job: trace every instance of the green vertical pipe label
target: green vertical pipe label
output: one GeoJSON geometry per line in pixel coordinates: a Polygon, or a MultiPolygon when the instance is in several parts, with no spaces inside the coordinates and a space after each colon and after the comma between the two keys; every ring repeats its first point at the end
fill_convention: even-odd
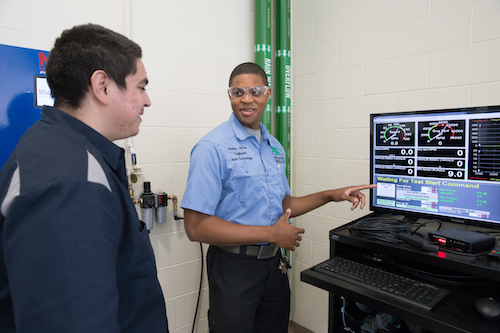
{"type": "Polygon", "coordinates": [[[290,39],[291,35],[290,4],[291,0],[276,0],[277,11],[276,34],[276,68],[275,93],[276,117],[276,137],[284,147],[286,154],[286,175],[290,183],[290,159],[291,153],[290,144],[291,134],[290,136],[291,114],[291,60],[290,39]]]}
{"type": "MultiPolygon", "coordinates": [[[[262,67],[265,71],[268,79],[268,83],[271,88],[272,84],[272,76],[271,31],[271,0],[255,0],[255,62],[262,67]]],[[[272,133],[272,102],[270,98],[267,104],[266,109],[262,117],[262,122],[268,131],[268,132],[272,133]]]]}

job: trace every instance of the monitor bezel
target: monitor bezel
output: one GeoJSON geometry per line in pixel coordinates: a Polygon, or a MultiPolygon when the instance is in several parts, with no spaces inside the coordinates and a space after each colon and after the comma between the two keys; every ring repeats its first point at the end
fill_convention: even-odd
{"type": "MultiPolygon", "coordinates": [[[[370,155],[369,153],[370,166],[369,174],[370,180],[370,184],[374,184],[374,163],[375,159],[374,154],[374,118],[377,117],[405,116],[447,113],[463,113],[467,114],[500,112],[500,105],[493,105],[489,106],[466,107],[454,108],[420,110],[406,111],[395,111],[383,113],[370,113],[370,155]]],[[[500,223],[470,219],[459,217],[449,216],[424,212],[417,212],[404,210],[396,208],[379,207],[374,205],[373,200],[374,190],[370,189],[370,195],[369,206],[371,211],[378,215],[383,215],[404,216],[405,219],[414,221],[420,219],[432,220],[436,219],[445,222],[450,222],[473,226],[484,227],[492,229],[500,229],[500,223]]]]}

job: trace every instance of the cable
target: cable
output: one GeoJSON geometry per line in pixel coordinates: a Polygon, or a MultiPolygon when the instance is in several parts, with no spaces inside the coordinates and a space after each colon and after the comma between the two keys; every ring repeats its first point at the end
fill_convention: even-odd
{"type": "Polygon", "coordinates": [[[425,227],[430,223],[438,222],[439,226],[437,230],[440,230],[442,225],[441,221],[437,219],[429,220],[424,223],[416,222],[409,222],[404,219],[400,220],[390,217],[372,217],[368,218],[362,219],[354,224],[349,228],[350,232],[356,233],[360,236],[371,240],[375,240],[390,243],[408,243],[421,248],[426,251],[434,252],[438,252],[439,249],[437,245],[424,239],[424,237],[417,232],[420,228],[425,227]],[[412,232],[411,228],[415,228],[412,232]]]}
{"type": "Polygon", "coordinates": [[[347,319],[351,319],[350,320],[357,323],[361,325],[362,324],[364,323],[357,320],[345,310],[344,311],[345,316],[346,314],[347,319]]]}
{"type": "Polygon", "coordinates": [[[410,267],[404,265],[400,265],[394,264],[398,267],[404,271],[420,279],[443,285],[454,286],[482,286],[492,283],[476,276],[468,275],[454,275],[440,274],[422,270],[410,267]]]}
{"type": "Polygon", "coordinates": [[[198,295],[196,307],[193,321],[192,330],[191,332],[194,333],[195,326],[196,322],[197,315],[200,303],[200,302],[202,287],[203,272],[204,266],[203,247],[201,241],[200,243],[201,263],[201,268],[200,279],[198,295]]]}
{"type": "Polygon", "coordinates": [[[398,233],[403,232],[407,232],[410,228],[417,227],[421,227],[421,223],[411,223],[398,220],[394,218],[384,217],[377,217],[375,218],[366,218],[358,221],[349,227],[349,231],[368,239],[382,241],[392,243],[404,243],[397,236],[398,233]]]}
{"type": "Polygon", "coordinates": [[[431,219],[424,223],[423,223],[412,232],[412,234],[414,234],[422,227],[426,227],[427,225],[427,224],[435,222],[439,223],[439,226],[437,230],[440,230],[442,226],[442,222],[440,220],[436,219],[431,219]]]}
{"type": "Polygon", "coordinates": [[[355,333],[351,328],[347,326],[345,318],[346,318],[345,313],[346,301],[344,297],[341,297],[343,301],[343,304],[341,310],[343,322],[344,327],[344,331],[349,331],[347,332],[355,333]]]}
{"type": "Polygon", "coordinates": [[[421,248],[426,251],[437,253],[439,250],[439,246],[427,240],[422,236],[420,234],[400,232],[397,235],[398,238],[404,241],[417,247],[421,248]]]}

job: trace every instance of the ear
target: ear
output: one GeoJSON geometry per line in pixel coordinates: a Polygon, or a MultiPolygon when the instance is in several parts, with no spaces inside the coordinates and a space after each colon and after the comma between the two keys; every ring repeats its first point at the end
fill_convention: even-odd
{"type": "Polygon", "coordinates": [[[267,94],[267,99],[266,103],[270,101],[269,100],[271,97],[271,93],[272,89],[269,87],[267,94]]]}
{"type": "Polygon", "coordinates": [[[96,70],[92,75],[90,79],[91,87],[91,91],[95,98],[99,100],[102,104],[108,104],[110,96],[109,93],[109,87],[110,79],[105,71],[101,70],[96,70]]]}

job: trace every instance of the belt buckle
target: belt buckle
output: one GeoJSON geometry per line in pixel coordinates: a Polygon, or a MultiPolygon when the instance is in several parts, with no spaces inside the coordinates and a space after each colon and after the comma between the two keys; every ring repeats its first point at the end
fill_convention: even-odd
{"type": "Polygon", "coordinates": [[[272,244],[267,244],[269,245],[261,245],[257,256],[257,259],[269,259],[273,257],[276,253],[278,248],[276,245],[272,244]]]}

